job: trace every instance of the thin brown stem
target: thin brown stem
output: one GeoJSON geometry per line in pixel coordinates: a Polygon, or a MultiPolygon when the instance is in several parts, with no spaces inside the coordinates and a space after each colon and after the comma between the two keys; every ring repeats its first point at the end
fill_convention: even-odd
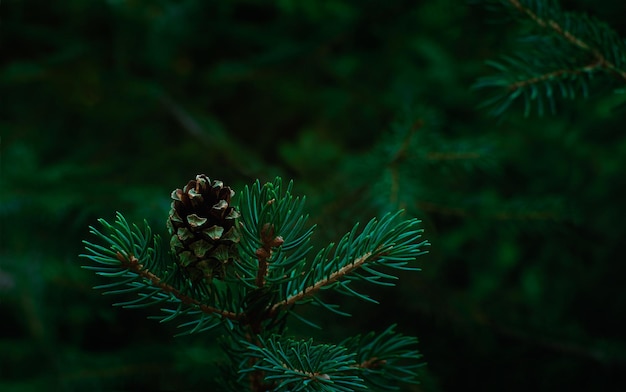
{"type": "Polygon", "coordinates": [[[386,360],[382,360],[376,357],[372,357],[364,361],[358,365],[359,368],[363,368],[374,369],[378,368],[382,366],[386,363],[386,360]]]}
{"type": "Polygon", "coordinates": [[[602,68],[602,64],[598,61],[594,59],[594,62],[582,67],[575,69],[561,69],[554,71],[545,73],[528,79],[522,80],[512,83],[508,85],[509,90],[516,90],[523,87],[530,85],[536,84],[544,81],[557,78],[564,77],[564,75],[578,75],[597,69],[602,68]]]}
{"type": "Polygon", "coordinates": [[[275,236],[275,230],[273,225],[266,223],[261,230],[260,236],[262,246],[255,251],[258,261],[258,268],[255,283],[260,288],[264,286],[266,281],[266,277],[269,271],[269,261],[273,253],[273,248],[283,245],[284,241],[281,236],[275,236]]]}
{"type": "Polygon", "coordinates": [[[267,273],[268,273],[268,260],[271,255],[271,251],[269,251],[263,247],[258,249],[255,253],[257,257],[258,261],[258,266],[256,278],[255,282],[257,287],[261,288],[265,285],[267,273]]]}
{"type": "Polygon", "coordinates": [[[331,284],[339,280],[339,279],[357,269],[367,261],[371,259],[372,252],[368,252],[357,258],[351,263],[348,264],[336,271],[332,273],[326,278],[319,281],[283,301],[276,303],[271,309],[270,314],[275,314],[280,308],[292,306],[297,302],[316,293],[323,287],[329,284],[331,284]]]}
{"type": "Polygon", "coordinates": [[[117,252],[117,258],[122,265],[145,279],[150,281],[153,286],[157,287],[163,291],[173,295],[187,305],[191,305],[195,306],[203,312],[209,314],[218,314],[226,318],[233,320],[240,320],[243,315],[219,309],[204,304],[197,300],[182,293],[172,286],[162,281],[160,277],[157,276],[144,267],[134,255],[125,255],[120,252],[117,252]]]}

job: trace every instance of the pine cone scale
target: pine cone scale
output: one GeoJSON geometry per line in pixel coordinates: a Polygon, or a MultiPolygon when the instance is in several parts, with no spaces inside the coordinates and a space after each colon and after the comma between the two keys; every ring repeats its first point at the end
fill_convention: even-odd
{"type": "Polygon", "coordinates": [[[223,182],[217,180],[211,181],[207,176],[202,174],[190,181],[181,189],[174,190],[171,194],[172,203],[167,225],[171,236],[170,247],[179,265],[188,276],[196,283],[202,280],[209,281],[214,278],[223,279],[225,272],[225,268],[238,257],[237,248],[239,237],[236,221],[240,214],[231,204],[231,199],[236,193],[229,187],[224,186],[223,182]]]}

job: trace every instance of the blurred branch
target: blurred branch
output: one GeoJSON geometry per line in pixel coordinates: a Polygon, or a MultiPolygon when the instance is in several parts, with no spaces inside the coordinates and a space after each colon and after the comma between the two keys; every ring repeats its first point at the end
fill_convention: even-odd
{"type": "Polygon", "coordinates": [[[258,177],[259,168],[262,166],[255,154],[251,151],[235,141],[224,130],[217,126],[207,128],[201,125],[191,114],[175,101],[172,97],[162,92],[158,94],[158,100],[163,106],[179,123],[183,129],[187,131],[189,135],[198,140],[204,145],[216,150],[230,152],[221,154],[229,165],[239,173],[250,178],[258,177]]]}
{"type": "Polygon", "coordinates": [[[175,117],[183,128],[185,130],[193,137],[200,140],[204,145],[214,145],[216,142],[202,126],[186,111],[179,105],[168,95],[161,93],[158,98],[161,104],[175,117]]]}
{"type": "MultiPolygon", "coordinates": [[[[589,68],[603,68],[612,72],[625,81],[626,81],[626,71],[619,68],[612,62],[607,59],[598,48],[586,42],[581,37],[577,36],[567,29],[554,19],[549,19],[543,18],[533,12],[530,8],[525,6],[518,0],[508,0],[509,3],[520,12],[527,15],[532,21],[541,27],[552,31],[567,41],[583,50],[590,52],[595,60],[592,64],[588,65],[589,68]]],[[[547,79],[551,75],[546,75],[547,79]]]]}
{"type": "MultiPolygon", "coordinates": [[[[421,118],[414,122],[399,148],[395,153],[391,161],[388,166],[389,172],[390,170],[392,180],[390,196],[390,202],[394,204],[398,203],[398,198],[400,183],[398,169],[399,171],[399,166],[406,158],[409,153],[412,137],[418,130],[424,126],[424,122],[421,118]]],[[[405,205],[401,205],[400,208],[404,209],[405,205]]]]}

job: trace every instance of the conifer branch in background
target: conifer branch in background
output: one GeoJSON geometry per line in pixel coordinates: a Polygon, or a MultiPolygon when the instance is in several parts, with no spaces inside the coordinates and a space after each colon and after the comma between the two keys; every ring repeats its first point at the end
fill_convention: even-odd
{"type": "MultiPolygon", "coordinates": [[[[605,69],[614,73],[626,83],[626,70],[618,68],[616,64],[618,62],[623,66],[624,59],[609,52],[605,55],[600,48],[590,43],[597,37],[587,37],[576,35],[571,31],[566,29],[567,18],[560,23],[556,19],[542,18],[531,9],[520,2],[520,0],[507,0],[512,6],[522,13],[527,15],[533,22],[542,28],[549,30],[555,33],[563,39],[591,54],[593,58],[593,62],[589,64],[586,68],[590,70],[596,69],[605,69]],[[609,59],[609,57],[614,57],[614,61],[609,59]]],[[[615,37],[611,37],[615,34],[606,27],[592,19],[588,19],[590,23],[598,23],[590,29],[597,29],[598,38],[603,39],[609,38],[609,43],[614,43],[620,41],[615,37]]],[[[554,6],[554,12],[559,9],[554,6]]],[[[583,17],[580,22],[584,21],[583,17]]],[[[596,43],[600,44],[600,41],[596,43]]]]}
{"type": "Polygon", "coordinates": [[[601,76],[619,86],[626,86],[626,41],[605,23],[585,14],[563,11],[556,1],[532,0],[494,0],[486,3],[506,9],[509,14],[524,24],[530,25],[533,34],[527,36],[516,55],[503,56],[499,61],[487,61],[489,65],[496,69],[500,73],[480,78],[475,85],[476,88],[488,88],[496,91],[495,95],[482,104],[491,108],[490,114],[497,116],[507,110],[514,101],[521,99],[525,102],[525,116],[529,115],[534,101],[540,115],[545,112],[545,107],[549,106],[551,113],[556,111],[556,96],[572,99],[579,95],[588,96],[592,79],[601,76]]]}
{"type": "Polygon", "coordinates": [[[307,216],[303,215],[304,199],[292,195],[293,182],[284,187],[281,178],[263,185],[258,181],[241,193],[238,206],[232,202],[235,192],[221,182],[200,175],[172,193],[172,206],[167,224],[170,235],[170,253],[160,252],[160,240],[145,222],[143,229],[129,225],[119,212],[114,225],[100,219],[103,230],[90,228],[100,243],[85,242],[87,253],[82,256],[96,263],[85,267],[114,282],[97,288],[107,289],[106,294],[137,294],[138,298],[117,304],[125,307],[136,308],[159,304],[166,315],[157,317],[163,322],[183,317],[190,320],[179,324],[191,334],[225,326],[223,344],[232,366],[224,373],[233,375],[222,386],[231,390],[272,391],[361,390],[397,382],[414,383],[420,355],[415,348],[417,339],[396,333],[393,326],[378,335],[370,334],[349,339],[340,345],[314,344],[312,339],[301,341],[284,337],[286,317],[292,315],[303,320],[294,310],[294,306],[312,302],[338,314],[345,314],[318,297],[320,290],[326,289],[374,302],[370,297],[349,287],[349,283],[356,280],[388,286],[398,277],[380,270],[420,270],[412,264],[429,243],[419,240],[422,231],[416,219],[401,220],[400,212],[373,219],[359,232],[358,224],[337,243],[323,248],[309,262],[306,257],[311,248],[308,244],[315,227],[306,225],[307,216]]]}

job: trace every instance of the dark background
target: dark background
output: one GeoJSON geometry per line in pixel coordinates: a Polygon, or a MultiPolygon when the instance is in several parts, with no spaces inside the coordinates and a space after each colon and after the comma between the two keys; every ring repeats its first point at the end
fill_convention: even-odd
{"type": "MultiPolygon", "coordinates": [[[[81,267],[82,240],[99,217],[111,221],[119,210],[131,221],[149,220],[154,229],[164,232],[170,193],[200,172],[225,181],[238,191],[258,178],[265,182],[277,176],[295,180],[295,193],[306,194],[312,221],[320,225],[315,236],[316,246],[337,239],[355,223],[400,208],[422,220],[431,253],[418,260],[423,272],[403,274],[395,289],[367,288],[381,306],[337,298],[354,317],[343,319],[315,308],[304,311],[324,326],[320,332],[294,321],[289,333],[331,342],[397,322],[399,331],[419,337],[424,360],[420,385],[407,387],[410,391],[490,391],[621,390],[626,372],[626,261],[622,245],[626,236],[626,142],[623,111],[613,110],[624,98],[610,89],[618,87],[599,80],[589,99],[558,102],[556,115],[523,117],[521,106],[514,105],[502,119],[491,118],[478,106],[490,93],[471,89],[476,79],[494,72],[483,61],[518,50],[518,25],[492,23],[497,17],[480,5],[451,0],[400,1],[349,0],[211,1],[4,1],[0,4],[2,55],[0,61],[1,215],[0,288],[0,391],[215,390],[216,361],[223,360],[212,334],[174,338],[175,326],[146,319],[159,309],[126,310],[110,307],[114,300],[90,288],[102,282],[81,267]]],[[[626,7],[621,1],[563,1],[563,7],[596,15],[624,36],[626,7]]]]}

